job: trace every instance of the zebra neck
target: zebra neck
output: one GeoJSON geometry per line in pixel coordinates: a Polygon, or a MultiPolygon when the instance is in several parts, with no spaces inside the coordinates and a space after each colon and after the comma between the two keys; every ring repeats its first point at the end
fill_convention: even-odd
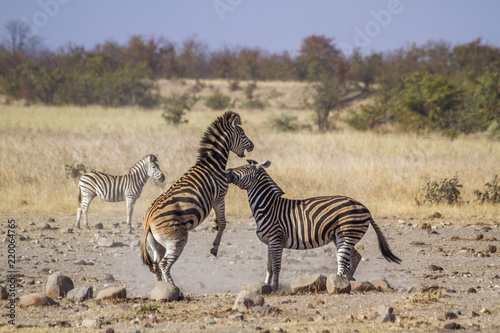
{"type": "Polygon", "coordinates": [[[142,187],[147,181],[148,179],[147,169],[146,171],[147,166],[145,165],[144,165],[139,167],[135,168],[135,166],[131,168],[130,173],[126,176],[133,177],[136,179],[136,183],[142,187]]]}
{"type": "Polygon", "coordinates": [[[250,187],[247,191],[250,206],[253,214],[255,218],[263,214],[268,211],[269,207],[276,204],[281,198],[284,193],[279,187],[271,178],[268,174],[263,174],[254,185],[250,187]]]}

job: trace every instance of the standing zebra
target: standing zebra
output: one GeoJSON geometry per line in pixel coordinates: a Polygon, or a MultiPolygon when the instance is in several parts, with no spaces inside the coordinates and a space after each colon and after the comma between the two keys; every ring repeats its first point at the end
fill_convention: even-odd
{"type": "Polygon", "coordinates": [[[247,191],[250,207],[257,224],[256,231],[258,238],[264,243],[268,245],[268,257],[266,283],[270,284],[272,278],[272,286],[273,290],[278,290],[279,276],[283,248],[302,250],[320,247],[334,241],[337,248],[337,255],[338,267],[336,283],[346,285],[347,279],[351,279],[362,256],[355,250],[354,246],[366,232],[371,223],[378,237],[379,248],[385,258],[389,261],[398,263],[402,261],[392,253],[386,240],[380,229],[365,206],[350,198],[343,196],[331,196],[317,197],[300,200],[287,199],[282,197],[284,193],[266,172],[263,168],[268,168],[272,164],[268,161],[258,164],[254,161],[248,160],[249,164],[228,170],[228,181],[247,191]]]}
{"type": "Polygon", "coordinates": [[[126,201],[127,209],[127,223],[129,227],[129,232],[132,232],[131,220],[134,207],[136,201],[139,197],[149,177],[151,177],[162,182],[166,179],[158,164],[157,156],[149,154],[143,158],[131,167],[128,174],[121,176],[114,176],[99,172],[90,172],[83,175],[79,182],[79,207],[77,211],[76,222],[76,227],[80,229],[80,221],[83,212],[83,224],[88,230],[87,211],[91,201],[97,196],[105,201],[112,202],[126,201]]]}
{"type": "Polygon", "coordinates": [[[188,239],[188,231],[193,229],[203,222],[213,207],[218,223],[218,231],[211,250],[212,255],[217,256],[218,249],[225,226],[225,204],[224,200],[229,186],[226,176],[226,166],[230,150],[240,157],[244,157],[245,150],[252,151],[254,146],[240,125],[240,118],[238,114],[232,111],[228,111],[213,122],[204,133],[199,149],[196,163],[176,182],[164,193],[153,202],[145,214],[143,222],[143,237],[141,251],[143,263],[149,266],[157,281],[165,280],[175,285],[169,271],[181,254],[188,239]]]}

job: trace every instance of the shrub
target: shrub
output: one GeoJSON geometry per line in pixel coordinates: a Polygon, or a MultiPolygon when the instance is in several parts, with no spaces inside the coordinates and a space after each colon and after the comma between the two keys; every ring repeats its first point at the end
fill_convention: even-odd
{"type": "Polygon", "coordinates": [[[279,131],[295,131],[298,129],[298,125],[294,122],[298,119],[297,118],[296,116],[292,116],[282,113],[281,115],[272,117],[271,120],[271,124],[273,128],[278,130],[279,131]]]}
{"type": "Polygon", "coordinates": [[[76,166],[74,161],[72,164],[66,164],[65,166],[66,176],[67,178],[71,178],[77,180],[85,173],[87,172],[86,166],[83,164],[77,164],[76,166]]]}
{"type": "Polygon", "coordinates": [[[148,312],[154,313],[159,311],[160,309],[160,307],[158,305],[154,304],[143,304],[139,306],[136,311],[140,313],[150,313],[148,312]]]}
{"type": "Polygon", "coordinates": [[[474,193],[478,199],[475,200],[480,201],[481,204],[487,203],[496,204],[500,204],[500,177],[497,175],[495,175],[492,181],[485,184],[485,191],[484,193],[478,190],[475,190],[474,193]]]}
{"type": "Polygon", "coordinates": [[[266,103],[262,101],[258,98],[254,98],[256,99],[249,100],[245,102],[242,103],[242,107],[243,107],[246,109],[252,110],[253,109],[263,109],[266,107],[266,103]]]}
{"type": "Polygon", "coordinates": [[[257,88],[257,83],[255,82],[251,82],[250,84],[249,82],[245,89],[245,93],[248,100],[252,100],[254,98],[253,94],[254,92],[257,88]]]}
{"type": "Polygon", "coordinates": [[[229,82],[229,90],[232,92],[242,89],[241,88],[239,85],[241,83],[237,80],[234,80],[229,82]]]}
{"type": "Polygon", "coordinates": [[[218,92],[213,95],[209,97],[208,98],[205,103],[206,106],[214,110],[223,110],[227,108],[230,104],[231,100],[231,98],[218,92]]]}
{"type": "Polygon", "coordinates": [[[178,125],[182,123],[186,123],[189,121],[182,118],[190,108],[197,100],[191,98],[188,94],[184,94],[180,96],[174,94],[170,97],[165,99],[165,109],[163,113],[162,112],[162,117],[170,124],[178,125]]]}
{"type": "Polygon", "coordinates": [[[492,122],[485,133],[485,136],[490,139],[500,141],[500,124],[497,120],[493,120],[492,122]]]}
{"type": "Polygon", "coordinates": [[[435,204],[446,203],[449,205],[459,204],[462,203],[461,194],[458,188],[462,187],[457,177],[449,179],[445,178],[439,183],[435,181],[427,180],[426,183],[422,189],[425,192],[424,203],[427,202],[431,204],[435,204]]]}

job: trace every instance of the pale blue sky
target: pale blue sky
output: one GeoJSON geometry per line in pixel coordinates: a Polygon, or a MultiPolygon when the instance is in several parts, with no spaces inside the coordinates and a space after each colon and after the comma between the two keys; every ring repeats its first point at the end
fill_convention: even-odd
{"type": "Polygon", "coordinates": [[[465,43],[481,37],[485,43],[500,47],[500,1],[478,0],[359,0],[314,1],[282,0],[241,0],[171,1],[147,0],[141,1],[119,0],[0,0],[0,30],[5,34],[4,25],[11,20],[20,19],[28,23],[49,48],[53,49],[71,42],[89,49],[108,40],[124,43],[134,34],[158,37],[162,36],[179,45],[187,38],[195,36],[214,50],[227,46],[259,47],[270,52],[289,51],[292,55],[296,55],[304,38],[314,34],[333,38],[336,45],[348,53],[354,47],[360,47],[364,53],[392,50],[413,43],[422,44],[430,40],[445,40],[453,45],[465,43]]]}

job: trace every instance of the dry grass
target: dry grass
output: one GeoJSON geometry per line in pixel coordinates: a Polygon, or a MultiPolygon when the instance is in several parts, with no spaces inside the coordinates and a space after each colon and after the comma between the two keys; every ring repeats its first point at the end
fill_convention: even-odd
{"type": "MultiPolygon", "coordinates": [[[[498,219],[498,207],[476,203],[472,192],[476,189],[484,190],[484,184],[500,172],[500,143],[486,140],[480,136],[460,137],[453,141],[437,136],[418,137],[413,135],[361,133],[345,130],[324,134],[307,131],[288,133],[276,133],[269,127],[269,115],[284,112],[298,116],[301,123],[310,122],[311,111],[298,110],[300,97],[289,98],[300,85],[289,83],[258,83],[258,94],[265,95],[265,89],[278,91],[278,97],[270,99],[284,108],[270,107],[265,111],[249,111],[236,109],[242,116],[244,129],[257,147],[248,157],[260,161],[269,160],[273,163],[268,171],[289,197],[298,198],[320,195],[342,194],[356,198],[367,205],[375,216],[389,216],[422,218],[438,211],[446,217],[461,220],[475,216],[484,220],[498,219]],[[415,199],[426,177],[437,180],[458,176],[463,187],[463,199],[470,202],[460,206],[418,206],[415,199]]],[[[150,203],[195,162],[199,141],[205,128],[222,112],[207,111],[200,102],[187,114],[188,124],[177,127],[170,126],[162,119],[160,110],[146,111],[135,109],[107,109],[99,107],[44,107],[0,106],[0,210],[10,212],[35,211],[76,213],[78,192],[76,181],[66,177],[65,165],[82,163],[90,170],[103,171],[112,174],[125,174],[131,165],[148,153],[158,153],[160,165],[166,176],[166,184],[158,184],[150,179],[135,207],[134,223],[138,222],[150,203]]],[[[227,216],[248,217],[250,213],[245,193],[232,185],[226,201],[227,216]]],[[[121,213],[125,220],[125,203],[109,204],[96,199],[89,209],[90,223],[100,214],[121,213]]],[[[233,154],[229,159],[229,168],[246,162],[233,154]]],[[[211,82],[213,88],[203,89],[227,89],[227,82],[211,82]]],[[[174,89],[191,89],[193,82],[175,84],[174,89]]],[[[162,83],[162,89],[167,89],[169,83],[162,83]]]]}

